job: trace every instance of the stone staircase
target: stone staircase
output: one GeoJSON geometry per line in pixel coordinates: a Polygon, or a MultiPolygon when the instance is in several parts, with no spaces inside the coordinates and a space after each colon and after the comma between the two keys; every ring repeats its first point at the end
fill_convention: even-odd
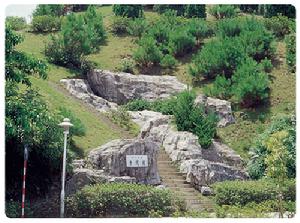
{"type": "Polygon", "coordinates": [[[185,200],[186,204],[188,210],[198,210],[198,211],[202,210],[213,211],[213,202],[204,196],[198,191],[190,184],[186,182],[184,174],[180,173],[176,168],[176,167],[172,165],[172,162],[165,150],[161,149],[158,156],[158,168],[159,174],[163,184],[171,190],[176,193],[185,200]]]}

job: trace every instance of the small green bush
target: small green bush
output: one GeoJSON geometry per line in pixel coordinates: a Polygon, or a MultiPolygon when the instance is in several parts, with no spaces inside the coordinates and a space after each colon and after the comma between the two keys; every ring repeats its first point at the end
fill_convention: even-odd
{"type": "Polygon", "coordinates": [[[182,28],[184,29],[177,29],[170,33],[168,48],[169,48],[169,52],[176,56],[182,56],[191,51],[195,45],[196,43],[195,37],[191,36],[187,29],[182,28]]]}
{"type": "Polygon", "coordinates": [[[261,61],[259,65],[261,66],[261,70],[262,70],[267,73],[270,73],[272,70],[273,66],[271,60],[270,60],[266,58],[265,59],[261,61]]]}
{"type": "Polygon", "coordinates": [[[5,20],[5,24],[10,26],[12,30],[17,31],[21,30],[25,28],[26,28],[27,25],[26,21],[24,17],[12,16],[7,16],[5,20]]]}
{"type": "Polygon", "coordinates": [[[168,68],[170,69],[176,66],[177,64],[177,60],[172,56],[168,54],[164,56],[161,61],[160,64],[163,68],[168,68]]]}
{"type": "Polygon", "coordinates": [[[210,79],[215,78],[218,74],[222,74],[229,78],[232,74],[236,68],[244,59],[246,55],[244,48],[238,38],[226,38],[221,41],[219,40],[213,40],[204,45],[202,49],[193,57],[192,63],[189,67],[189,73],[194,77],[198,78],[202,76],[205,78],[210,79]]]}
{"type": "Polygon", "coordinates": [[[264,23],[267,29],[273,33],[277,38],[284,38],[284,36],[288,34],[292,31],[293,21],[290,19],[288,17],[279,15],[280,16],[272,16],[274,17],[264,19],[264,23]]]}
{"type": "Polygon", "coordinates": [[[195,19],[191,19],[187,25],[188,25],[188,31],[190,34],[196,38],[197,44],[198,44],[205,38],[209,37],[211,34],[211,30],[210,30],[208,25],[206,21],[202,19],[193,18],[195,19]]]}
{"type": "Polygon", "coordinates": [[[91,186],[87,186],[78,192],[73,196],[68,198],[67,203],[67,215],[71,217],[109,217],[113,216],[140,217],[147,217],[155,213],[165,217],[169,216],[177,210],[184,210],[183,201],[181,200],[169,190],[163,190],[157,189],[151,186],[139,184],[113,183],[107,183],[105,184],[98,184],[91,186]]]}
{"type": "Polygon", "coordinates": [[[249,58],[239,65],[235,73],[233,74],[232,79],[233,86],[232,87],[232,92],[236,99],[241,104],[246,107],[250,107],[255,106],[263,102],[268,99],[269,95],[269,80],[267,75],[260,70],[258,64],[252,59],[249,58]]]}
{"type": "Polygon", "coordinates": [[[163,55],[156,44],[156,42],[154,38],[150,36],[148,36],[141,38],[141,40],[139,42],[140,47],[134,52],[133,57],[137,63],[138,64],[141,66],[145,66],[148,67],[150,66],[159,64],[163,55]]]}
{"type": "Polygon", "coordinates": [[[121,63],[119,67],[118,66],[118,70],[122,72],[133,73],[133,70],[135,66],[135,64],[133,60],[129,58],[125,58],[121,60],[121,63]]]}
{"type": "Polygon", "coordinates": [[[218,75],[215,80],[212,86],[206,87],[204,89],[204,93],[209,96],[218,98],[226,100],[230,99],[232,95],[231,90],[231,80],[221,75],[218,75]]]}
{"type": "Polygon", "coordinates": [[[214,5],[209,9],[209,13],[214,16],[214,17],[218,19],[231,18],[237,16],[237,8],[236,8],[232,5],[214,5]]]}
{"type": "Polygon", "coordinates": [[[61,26],[61,19],[58,17],[51,16],[47,15],[44,15],[40,16],[35,16],[33,17],[31,26],[33,31],[36,32],[49,32],[56,31],[60,30],[61,26]]]}
{"type": "Polygon", "coordinates": [[[130,19],[125,17],[125,18],[121,16],[114,16],[112,22],[111,27],[110,27],[112,32],[116,34],[123,34],[128,32],[127,30],[129,26],[130,19]]]}
{"type": "Polygon", "coordinates": [[[175,108],[177,104],[177,100],[176,97],[170,97],[172,98],[156,100],[151,103],[151,109],[149,110],[153,110],[159,112],[160,112],[165,115],[173,115],[174,113],[174,108],[175,108]]]}
{"type": "Polygon", "coordinates": [[[289,133],[288,137],[284,141],[284,145],[287,149],[289,154],[288,158],[289,157],[287,165],[288,177],[293,178],[296,176],[296,123],[294,115],[277,115],[271,119],[271,122],[266,130],[255,139],[254,143],[251,148],[250,151],[251,156],[247,166],[247,171],[252,179],[259,179],[264,177],[266,168],[265,159],[268,154],[267,149],[264,142],[274,133],[281,131],[286,131],[289,133]]]}
{"type": "Polygon", "coordinates": [[[162,4],[158,5],[154,5],[154,6],[153,10],[161,14],[166,13],[168,11],[174,11],[177,17],[178,16],[183,16],[185,12],[185,5],[172,4],[170,5],[165,4],[162,4]]]}
{"type": "Polygon", "coordinates": [[[125,108],[130,111],[136,111],[151,110],[152,108],[151,102],[147,101],[143,99],[135,99],[137,100],[133,100],[129,102],[125,105],[125,108]]]}
{"type": "Polygon", "coordinates": [[[185,6],[185,16],[189,18],[197,17],[198,18],[206,18],[206,7],[205,5],[189,4],[185,6]]]}
{"type": "Polygon", "coordinates": [[[295,73],[296,71],[296,35],[295,33],[291,33],[293,34],[288,35],[285,40],[286,44],[286,62],[288,66],[289,71],[295,73]]]}
{"type": "Polygon", "coordinates": [[[119,5],[115,4],[117,5],[113,5],[113,11],[116,16],[119,16],[131,18],[135,18],[142,17],[144,12],[143,7],[142,5],[119,5]]]}
{"type": "Polygon", "coordinates": [[[146,19],[142,18],[137,18],[135,19],[130,21],[127,30],[130,35],[139,37],[140,38],[146,31],[149,25],[149,24],[146,19]]]}
{"type": "Polygon", "coordinates": [[[193,92],[185,91],[177,95],[176,105],[173,112],[177,128],[180,131],[188,131],[194,133],[198,138],[199,144],[204,148],[208,148],[211,144],[213,138],[216,134],[216,126],[217,120],[216,116],[212,113],[206,114],[203,108],[194,105],[195,95],[193,92]]]}
{"type": "MultiPolygon", "coordinates": [[[[7,217],[12,218],[20,218],[21,216],[21,202],[13,201],[14,200],[10,200],[5,202],[5,213],[7,217]]],[[[29,202],[25,202],[25,217],[32,217],[33,213],[33,212],[30,208],[30,204],[29,202]]]]}
{"type": "MultiPolygon", "coordinates": [[[[274,182],[266,180],[260,180],[258,181],[229,181],[219,182],[212,185],[215,195],[215,200],[218,205],[245,205],[251,202],[260,203],[264,201],[271,200],[278,200],[277,186],[274,182]]],[[[295,201],[296,193],[295,180],[286,181],[286,185],[283,189],[283,199],[286,201],[295,201]]]]}

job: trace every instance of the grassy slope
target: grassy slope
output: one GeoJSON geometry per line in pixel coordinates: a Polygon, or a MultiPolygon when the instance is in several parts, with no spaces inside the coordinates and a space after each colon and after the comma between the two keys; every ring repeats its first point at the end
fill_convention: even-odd
{"type": "MultiPolygon", "coordinates": [[[[245,158],[247,158],[247,152],[253,141],[258,134],[263,131],[268,124],[271,116],[278,113],[289,113],[295,109],[295,75],[288,73],[285,62],[285,46],[284,42],[277,42],[277,64],[270,75],[272,80],[271,89],[271,96],[269,105],[252,111],[235,109],[234,113],[237,121],[236,123],[225,128],[218,129],[218,135],[222,141],[226,143],[230,146],[245,158]]],[[[132,55],[133,50],[137,45],[134,38],[130,36],[117,36],[108,31],[108,38],[106,44],[100,47],[100,51],[94,54],[89,55],[89,59],[97,63],[102,69],[115,70],[119,66],[121,59],[132,55]]],[[[187,69],[192,57],[192,53],[180,59],[178,69],[167,72],[157,68],[146,71],[150,74],[163,74],[167,73],[172,75],[176,75],[180,80],[190,84],[191,80],[188,75],[187,69]]],[[[32,53],[42,58],[43,56],[42,52],[44,44],[43,42],[48,38],[47,36],[31,34],[27,33],[25,42],[20,46],[24,51],[32,53]]],[[[49,77],[51,83],[56,83],[62,78],[77,75],[69,70],[55,66],[51,66],[49,77]]],[[[109,29],[113,15],[111,6],[105,6],[97,9],[104,17],[104,24],[109,29]]],[[[103,135],[101,140],[89,133],[87,137],[93,142],[92,146],[110,139],[103,135]]],[[[146,19],[152,19],[159,16],[155,12],[145,11],[146,19]]],[[[78,138],[78,143],[84,146],[89,140],[85,137],[80,141],[78,138]]],[[[48,86],[43,91],[48,88],[46,95],[52,96],[50,89],[55,90],[52,86],[48,86]]],[[[197,92],[202,92],[203,85],[196,86],[197,92]]],[[[35,80],[36,85],[40,85],[41,80],[35,80]]],[[[135,68],[135,73],[143,72],[135,68]]],[[[85,125],[92,127],[87,120],[85,125]]],[[[208,20],[214,20],[214,17],[209,17],[208,20]]],[[[98,128],[96,132],[102,132],[98,128]]],[[[54,99],[52,103],[57,103],[54,99]]],[[[115,134],[120,136],[120,132],[115,134]]],[[[85,115],[90,116],[86,112],[85,115]]],[[[48,100],[51,101],[50,97],[48,100]]]]}
{"type": "MultiPolygon", "coordinates": [[[[33,87],[37,88],[48,104],[51,110],[57,110],[61,105],[72,111],[82,122],[86,128],[86,136],[80,137],[74,137],[74,139],[76,146],[85,151],[87,151],[114,139],[121,138],[128,138],[133,136],[110,121],[106,116],[94,111],[89,107],[78,100],[70,96],[59,83],[60,79],[77,76],[79,74],[69,69],[49,64],[48,78],[46,81],[33,77],[32,79],[33,87]]],[[[29,54],[31,54],[40,59],[45,59],[43,52],[45,44],[49,39],[49,35],[35,34],[25,32],[21,34],[24,36],[24,42],[17,46],[18,49],[29,54]]]]}

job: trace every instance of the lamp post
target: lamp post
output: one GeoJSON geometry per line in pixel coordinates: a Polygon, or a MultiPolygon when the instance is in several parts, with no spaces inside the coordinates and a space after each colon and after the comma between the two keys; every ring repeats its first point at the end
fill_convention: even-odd
{"type": "Polygon", "coordinates": [[[61,218],[64,217],[64,206],[65,188],[65,181],[66,163],[66,153],[67,141],[67,137],[69,133],[69,127],[73,126],[73,124],[71,124],[69,119],[68,118],[64,118],[62,123],[59,124],[59,126],[63,127],[64,131],[64,144],[63,159],[63,163],[62,178],[62,182],[61,195],[60,200],[61,198],[60,216],[61,218]]]}

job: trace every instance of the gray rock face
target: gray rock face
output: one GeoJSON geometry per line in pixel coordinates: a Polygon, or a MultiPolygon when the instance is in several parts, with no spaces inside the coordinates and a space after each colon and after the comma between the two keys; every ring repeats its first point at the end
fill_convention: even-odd
{"type": "Polygon", "coordinates": [[[195,104],[200,105],[202,105],[201,104],[205,106],[206,111],[210,111],[208,110],[215,112],[218,116],[219,118],[218,127],[224,127],[230,124],[235,123],[235,120],[232,113],[231,107],[231,103],[225,100],[216,99],[216,98],[207,97],[203,95],[198,95],[196,99],[195,100],[195,104]]]}
{"type": "Polygon", "coordinates": [[[110,102],[100,97],[95,95],[92,91],[87,81],[88,80],[80,79],[63,79],[59,81],[66,87],[66,88],[71,94],[77,98],[82,100],[93,107],[97,110],[103,112],[107,112],[111,110],[111,109],[115,109],[117,108],[117,104],[112,102],[110,102]]]}
{"type": "Polygon", "coordinates": [[[153,142],[153,140],[149,138],[145,139],[130,139],[114,140],[102,146],[91,151],[88,156],[87,161],[92,167],[94,169],[98,169],[102,170],[106,173],[111,176],[119,177],[124,176],[134,177],[137,182],[149,184],[159,184],[160,180],[157,169],[157,154],[159,149],[159,145],[153,142]],[[141,167],[137,168],[131,167],[126,167],[126,155],[148,155],[148,167],[141,167]]]}
{"type": "Polygon", "coordinates": [[[186,85],[178,81],[176,77],[172,76],[161,76],[139,75],[135,75],[128,73],[115,73],[105,70],[95,70],[87,75],[88,79],[88,83],[90,84],[91,88],[95,94],[111,102],[114,102],[118,104],[123,104],[131,100],[141,98],[146,100],[150,100],[161,99],[169,97],[174,94],[178,93],[186,89],[188,87],[186,85]]]}
{"type": "Polygon", "coordinates": [[[166,115],[158,114],[147,111],[141,111],[137,112],[131,112],[134,121],[141,126],[141,132],[139,137],[144,138],[151,137],[154,141],[159,142],[173,161],[178,164],[179,171],[186,174],[186,180],[199,190],[201,190],[201,187],[206,186],[218,181],[242,179],[246,179],[248,176],[243,167],[243,163],[241,157],[230,148],[222,143],[213,140],[212,145],[207,149],[202,149],[198,142],[198,138],[191,133],[187,132],[176,131],[171,124],[171,117],[166,115]]]}

